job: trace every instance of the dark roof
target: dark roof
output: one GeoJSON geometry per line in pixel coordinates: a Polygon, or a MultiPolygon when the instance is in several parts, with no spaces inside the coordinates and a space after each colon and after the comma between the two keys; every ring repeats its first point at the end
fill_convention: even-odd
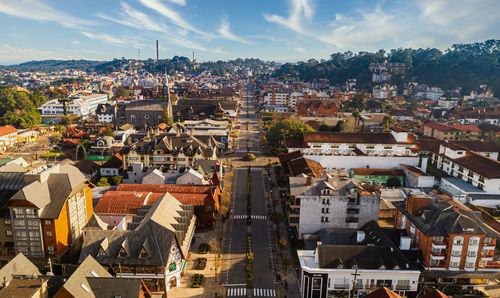
{"type": "Polygon", "coordinates": [[[381,287],[383,288],[379,288],[365,296],[367,298],[403,298],[400,295],[385,287],[381,287]]]}
{"type": "Polygon", "coordinates": [[[285,147],[292,148],[308,148],[308,145],[305,143],[303,138],[302,137],[290,136],[284,136],[284,143],[285,147]]]}
{"type": "Polygon", "coordinates": [[[434,289],[434,290],[426,294],[420,296],[419,298],[445,298],[449,297],[437,289],[434,289]]]}
{"type": "Polygon", "coordinates": [[[96,109],[96,114],[99,115],[113,115],[114,113],[114,105],[108,104],[98,104],[97,108],[96,109]]]}
{"type": "Polygon", "coordinates": [[[407,269],[411,267],[411,265],[407,259],[396,249],[392,247],[357,245],[321,245],[318,247],[319,267],[322,268],[339,268],[340,265],[343,268],[352,268],[356,265],[360,269],[380,269],[385,267],[385,269],[407,269]]]}
{"type": "Polygon", "coordinates": [[[79,169],[82,173],[87,174],[92,174],[97,171],[99,170],[100,166],[96,163],[93,161],[85,159],[78,161],[74,166],[79,169]]]}
{"type": "Polygon", "coordinates": [[[106,277],[87,277],[87,280],[95,297],[111,298],[114,297],[140,297],[141,285],[141,278],[128,278],[106,277]]]}
{"type": "Polygon", "coordinates": [[[296,176],[300,174],[305,174],[309,175],[311,174],[315,177],[319,178],[326,174],[326,172],[323,167],[319,162],[309,159],[302,157],[290,161],[286,163],[288,171],[292,176],[296,176]]]}
{"type": "Polygon", "coordinates": [[[418,210],[415,214],[411,215],[405,209],[407,203],[403,201],[393,202],[394,206],[407,217],[409,221],[415,225],[425,236],[443,236],[447,237],[450,234],[461,234],[486,235],[498,238],[500,235],[494,230],[483,222],[481,212],[479,211],[473,211],[461,203],[452,200],[450,201],[443,201],[432,203],[418,210]]]}
{"type": "Polygon", "coordinates": [[[127,104],[125,108],[128,111],[146,111],[144,110],[151,111],[163,111],[163,105],[165,104],[163,101],[159,100],[136,100],[138,101],[133,101],[127,104]]]}
{"type": "Polygon", "coordinates": [[[279,153],[278,155],[279,159],[282,164],[288,161],[290,161],[299,158],[303,156],[300,150],[296,150],[296,151],[285,153],[279,153]]]}
{"type": "Polygon", "coordinates": [[[105,162],[102,166],[102,168],[108,168],[119,169],[123,167],[123,162],[120,155],[119,154],[115,154],[115,155],[105,162]]]}
{"type": "Polygon", "coordinates": [[[465,147],[470,150],[478,152],[498,152],[500,149],[496,143],[492,141],[483,141],[477,140],[475,141],[449,141],[450,143],[465,147]]]}
{"type": "Polygon", "coordinates": [[[482,155],[472,151],[468,151],[464,157],[451,160],[461,166],[489,179],[500,178],[500,162],[491,158],[482,155]]]}

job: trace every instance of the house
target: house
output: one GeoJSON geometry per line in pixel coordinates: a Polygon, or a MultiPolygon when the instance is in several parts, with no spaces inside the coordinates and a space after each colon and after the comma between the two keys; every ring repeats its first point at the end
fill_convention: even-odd
{"type": "Polygon", "coordinates": [[[337,116],[341,109],[339,101],[335,100],[306,99],[298,100],[296,110],[297,114],[302,117],[312,117],[310,116],[319,117],[332,117],[337,116]]]}
{"type": "Polygon", "coordinates": [[[0,150],[4,151],[11,147],[18,142],[18,136],[17,138],[18,131],[17,129],[10,125],[0,126],[0,150]]]}
{"type": "Polygon", "coordinates": [[[114,123],[117,118],[118,105],[114,104],[99,104],[97,107],[95,112],[97,117],[98,123],[114,123]]]}
{"type": "Polygon", "coordinates": [[[449,125],[437,122],[430,122],[425,124],[424,125],[424,135],[442,140],[477,140],[480,135],[480,130],[477,126],[469,125],[449,125]]]}
{"type": "Polygon", "coordinates": [[[418,288],[419,277],[421,273],[417,262],[412,258],[410,253],[406,253],[409,247],[409,243],[402,235],[399,246],[373,221],[369,221],[358,229],[326,229],[309,236],[306,240],[306,247],[313,246],[309,249],[297,251],[301,268],[299,284],[302,297],[330,297],[348,291],[355,295],[366,294],[379,288],[384,287],[394,290],[404,296],[408,292],[416,292],[418,288]],[[317,242],[308,246],[307,242],[317,242]]]}
{"type": "Polygon", "coordinates": [[[493,125],[500,126],[500,106],[486,107],[476,107],[462,106],[453,108],[450,112],[450,119],[456,120],[461,124],[467,125],[470,124],[483,123],[487,123],[493,125]]]}
{"type": "Polygon", "coordinates": [[[323,228],[356,228],[371,220],[377,220],[378,218],[380,200],[376,194],[362,189],[358,180],[349,178],[347,173],[342,171],[331,172],[320,178],[316,178],[309,176],[303,174],[297,177],[289,177],[290,193],[290,197],[287,203],[288,207],[288,217],[291,226],[297,229],[298,235],[300,239],[323,228]]]}
{"type": "Polygon", "coordinates": [[[53,296],[54,298],[79,297],[151,297],[151,294],[143,281],[139,278],[132,278],[114,277],[90,255],[84,260],[65,282],[59,291],[53,296]]]}
{"type": "Polygon", "coordinates": [[[78,169],[80,170],[87,180],[91,180],[99,173],[100,167],[98,164],[93,161],[85,159],[78,161],[74,166],[78,169]]]}
{"type": "Polygon", "coordinates": [[[193,166],[194,162],[201,159],[216,159],[219,149],[225,145],[219,146],[218,142],[213,137],[209,136],[203,138],[194,136],[190,134],[181,134],[173,136],[163,135],[155,135],[144,138],[140,141],[124,147],[119,153],[123,158],[123,164],[124,170],[128,169],[132,163],[142,162],[144,167],[157,166],[173,166],[180,168],[193,166]]]}
{"type": "Polygon", "coordinates": [[[394,177],[399,181],[400,186],[404,185],[405,179],[405,174],[403,170],[399,169],[382,169],[360,168],[352,168],[349,172],[351,177],[357,179],[361,181],[365,181],[375,183],[380,185],[387,186],[388,180],[394,177]]]}
{"type": "Polygon", "coordinates": [[[435,181],[435,177],[427,174],[420,169],[416,167],[407,165],[401,165],[403,169],[405,177],[405,181],[404,185],[408,187],[415,188],[429,188],[434,187],[435,181]]]}
{"type": "Polygon", "coordinates": [[[80,264],[90,255],[101,265],[108,266],[115,272],[119,272],[121,277],[137,279],[147,276],[147,288],[152,294],[161,293],[179,285],[181,276],[186,264],[186,259],[194,233],[196,218],[192,207],[183,205],[169,194],[164,194],[162,198],[158,199],[153,205],[145,206],[138,210],[133,222],[127,223],[127,230],[87,230],[83,236],[83,244],[79,260],[80,264]]]}
{"type": "Polygon", "coordinates": [[[123,162],[122,158],[120,154],[116,153],[101,166],[99,170],[100,171],[100,175],[106,177],[111,176],[115,176],[119,175],[123,167],[123,162]]]}
{"type": "MultiPolygon", "coordinates": [[[[84,95],[80,94],[75,96],[70,97],[70,101],[66,102],[67,111],[68,115],[74,115],[81,116],[85,117],[95,113],[98,105],[106,103],[108,98],[108,94],[96,94],[84,95]]],[[[64,106],[60,99],[52,99],[41,105],[40,110],[42,115],[65,115],[64,106]]]]}
{"type": "Polygon", "coordinates": [[[357,133],[317,132],[303,132],[301,137],[284,137],[284,144],[287,148],[288,152],[301,151],[304,157],[318,162],[327,170],[331,170],[339,168],[343,168],[347,170],[354,168],[399,169],[401,163],[416,166],[419,164],[419,158],[417,150],[417,140],[412,134],[403,131],[399,132],[392,131],[389,133],[357,133]]]}
{"type": "Polygon", "coordinates": [[[71,165],[61,165],[57,164],[36,168],[24,174],[25,186],[15,193],[10,199],[8,204],[10,212],[10,228],[6,228],[14,235],[15,253],[21,252],[29,258],[44,258],[50,256],[59,257],[66,251],[73,241],[79,237],[93,211],[91,189],[91,185],[82,173],[75,167],[71,165]]]}
{"type": "Polygon", "coordinates": [[[286,173],[292,176],[297,176],[301,174],[311,175],[317,178],[324,176],[326,172],[321,164],[313,160],[304,158],[300,151],[292,151],[294,152],[282,153],[278,155],[282,167],[286,173]]]}
{"type": "Polygon", "coordinates": [[[446,277],[446,271],[465,271],[477,273],[488,271],[500,271],[499,261],[494,261],[494,255],[496,240],[500,235],[492,228],[484,223],[480,211],[474,211],[457,201],[441,196],[434,203],[430,197],[409,195],[406,201],[393,203],[397,209],[394,228],[406,230],[410,236],[412,247],[418,248],[423,253],[422,265],[428,270],[439,270],[442,277],[446,277]]]}
{"type": "Polygon", "coordinates": [[[411,111],[401,110],[395,110],[391,112],[390,111],[390,116],[394,119],[398,121],[414,121],[415,114],[411,111]]]}
{"type": "Polygon", "coordinates": [[[0,269],[0,278],[3,284],[10,282],[16,275],[30,276],[35,275],[41,275],[39,269],[27,258],[21,253],[18,253],[14,258],[10,260],[7,264],[0,269]]]}
{"type": "Polygon", "coordinates": [[[40,135],[40,131],[34,130],[26,130],[24,131],[19,133],[18,136],[18,143],[26,144],[30,144],[36,142],[38,139],[40,135]]]}

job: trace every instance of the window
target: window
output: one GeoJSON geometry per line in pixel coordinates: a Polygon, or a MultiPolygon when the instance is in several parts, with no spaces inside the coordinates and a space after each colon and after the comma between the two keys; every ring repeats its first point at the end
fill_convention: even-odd
{"type": "Polygon", "coordinates": [[[29,231],[29,237],[32,238],[39,238],[40,236],[39,231],[29,231]]]}
{"type": "Polygon", "coordinates": [[[322,208],[322,213],[324,213],[329,214],[329,208],[322,208]]]}
{"type": "Polygon", "coordinates": [[[11,220],[9,219],[5,219],[5,223],[4,221],[5,225],[10,225],[11,224],[11,220]]]}
{"type": "Polygon", "coordinates": [[[51,231],[47,231],[46,234],[47,237],[52,237],[53,235],[51,231]]]}
{"type": "Polygon", "coordinates": [[[144,119],[148,120],[149,119],[149,115],[144,115],[144,119]]]}
{"type": "Polygon", "coordinates": [[[444,237],[442,236],[435,236],[434,238],[433,236],[433,241],[441,243],[444,242],[444,237]]]}
{"type": "Polygon", "coordinates": [[[119,252],[119,257],[126,257],[128,256],[124,248],[122,247],[119,252]]]}
{"type": "Polygon", "coordinates": [[[453,250],[451,256],[461,256],[461,251],[453,250]]]}
{"type": "Polygon", "coordinates": [[[143,247],[140,252],[139,256],[142,258],[147,258],[148,256],[147,250],[143,247]]]}
{"type": "Polygon", "coordinates": [[[479,245],[479,238],[477,237],[472,237],[471,239],[470,237],[469,244],[470,245],[479,245]]]}
{"type": "Polygon", "coordinates": [[[25,220],[19,219],[15,219],[14,221],[14,225],[17,227],[24,227],[26,225],[25,220]]]}
{"type": "Polygon", "coordinates": [[[430,261],[430,265],[438,265],[439,264],[439,260],[438,260],[431,258],[430,261]]]}
{"type": "Polygon", "coordinates": [[[463,243],[463,237],[459,236],[455,237],[454,238],[453,244],[460,245],[464,244],[463,243]]]}
{"type": "Polygon", "coordinates": [[[11,237],[12,235],[12,230],[10,229],[6,229],[6,236],[11,237]]]}
{"type": "Polygon", "coordinates": [[[135,123],[136,121],[136,116],[133,114],[132,113],[130,120],[131,123],[135,123]]]}
{"type": "Polygon", "coordinates": [[[324,223],[328,223],[329,222],[329,218],[327,217],[325,217],[321,216],[321,222],[324,223]]]}
{"type": "Polygon", "coordinates": [[[27,239],[27,232],[25,231],[16,231],[15,236],[16,240],[21,241],[26,241],[27,239]]]}
{"type": "Polygon", "coordinates": [[[37,220],[28,220],[28,228],[33,229],[37,229],[39,227],[38,222],[37,220]]]}
{"type": "Polygon", "coordinates": [[[458,268],[459,266],[459,262],[450,262],[450,267],[453,268],[458,268]]]}
{"type": "Polygon", "coordinates": [[[169,264],[169,271],[173,271],[176,270],[176,262],[173,262],[169,264]]]}
{"type": "Polygon", "coordinates": [[[24,209],[22,208],[15,208],[13,209],[14,215],[15,218],[24,217],[24,209]]]}
{"type": "Polygon", "coordinates": [[[178,161],[185,161],[185,158],[178,158],[178,161]]]}
{"type": "Polygon", "coordinates": [[[29,218],[35,218],[36,216],[36,209],[31,208],[27,208],[26,211],[26,217],[29,218]]]}
{"type": "Polygon", "coordinates": [[[470,257],[476,257],[477,256],[477,252],[475,251],[468,251],[467,256],[470,257]]]}
{"type": "Polygon", "coordinates": [[[488,244],[492,242],[492,238],[490,237],[486,237],[483,239],[483,243],[487,243],[488,244]]]}
{"type": "Polygon", "coordinates": [[[28,254],[28,248],[27,246],[19,245],[18,244],[17,249],[18,251],[23,253],[24,254],[28,254]]]}
{"type": "Polygon", "coordinates": [[[327,199],[323,198],[322,200],[322,204],[330,204],[330,199],[327,199]]]}
{"type": "Polygon", "coordinates": [[[46,220],[45,219],[44,224],[48,226],[49,225],[51,225],[51,220],[46,220]]]}
{"type": "Polygon", "coordinates": [[[475,263],[473,262],[466,262],[465,265],[466,268],[474,268],[475,267],[475,263]]]}

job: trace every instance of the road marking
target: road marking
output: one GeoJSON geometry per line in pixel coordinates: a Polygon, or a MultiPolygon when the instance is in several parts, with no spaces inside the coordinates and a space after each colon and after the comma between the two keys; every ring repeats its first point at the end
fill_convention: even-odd
{"type": "Polygon", "coordinates": [[[253,291],[253,296],[262,297],[276,297],[276,293],[275,289],[268,289],[254,288],[253,291]]]}
{"type": "Polygon", "coordinates": [[[242,288],[227,288],[226,295],[226,296],[231,297],[246,296],[246,287],[242,288]]]}

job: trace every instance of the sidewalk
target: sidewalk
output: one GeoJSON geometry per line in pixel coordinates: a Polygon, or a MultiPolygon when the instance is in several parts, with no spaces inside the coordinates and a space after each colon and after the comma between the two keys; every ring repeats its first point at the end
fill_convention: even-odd
{"type": "MultiPolygon", "coordinates": [[[[294,267],[293,261],[293,257],[286,227],[283,219],[278,225],[274,224],[275,228],[278,229],[279,239],[286,239],[286,249],[279,249],[279,266],[277,271],[281,274],[282,278],[281,282],[279,285],[279,297],[284,297],[291,298],[300,297],[300,293],[297,274],[294,267]]],[[[280,187],[278,186],[273,166],[267,167],[269,170],[269,177],[275,187],[272,190],[272,198],[275,211],[279,214],[283,214],[284,211],[281,203],[281,199],[279,196],[280,187]]],[[[281,189],[286,190],[283,187],[281,189]]]]}

